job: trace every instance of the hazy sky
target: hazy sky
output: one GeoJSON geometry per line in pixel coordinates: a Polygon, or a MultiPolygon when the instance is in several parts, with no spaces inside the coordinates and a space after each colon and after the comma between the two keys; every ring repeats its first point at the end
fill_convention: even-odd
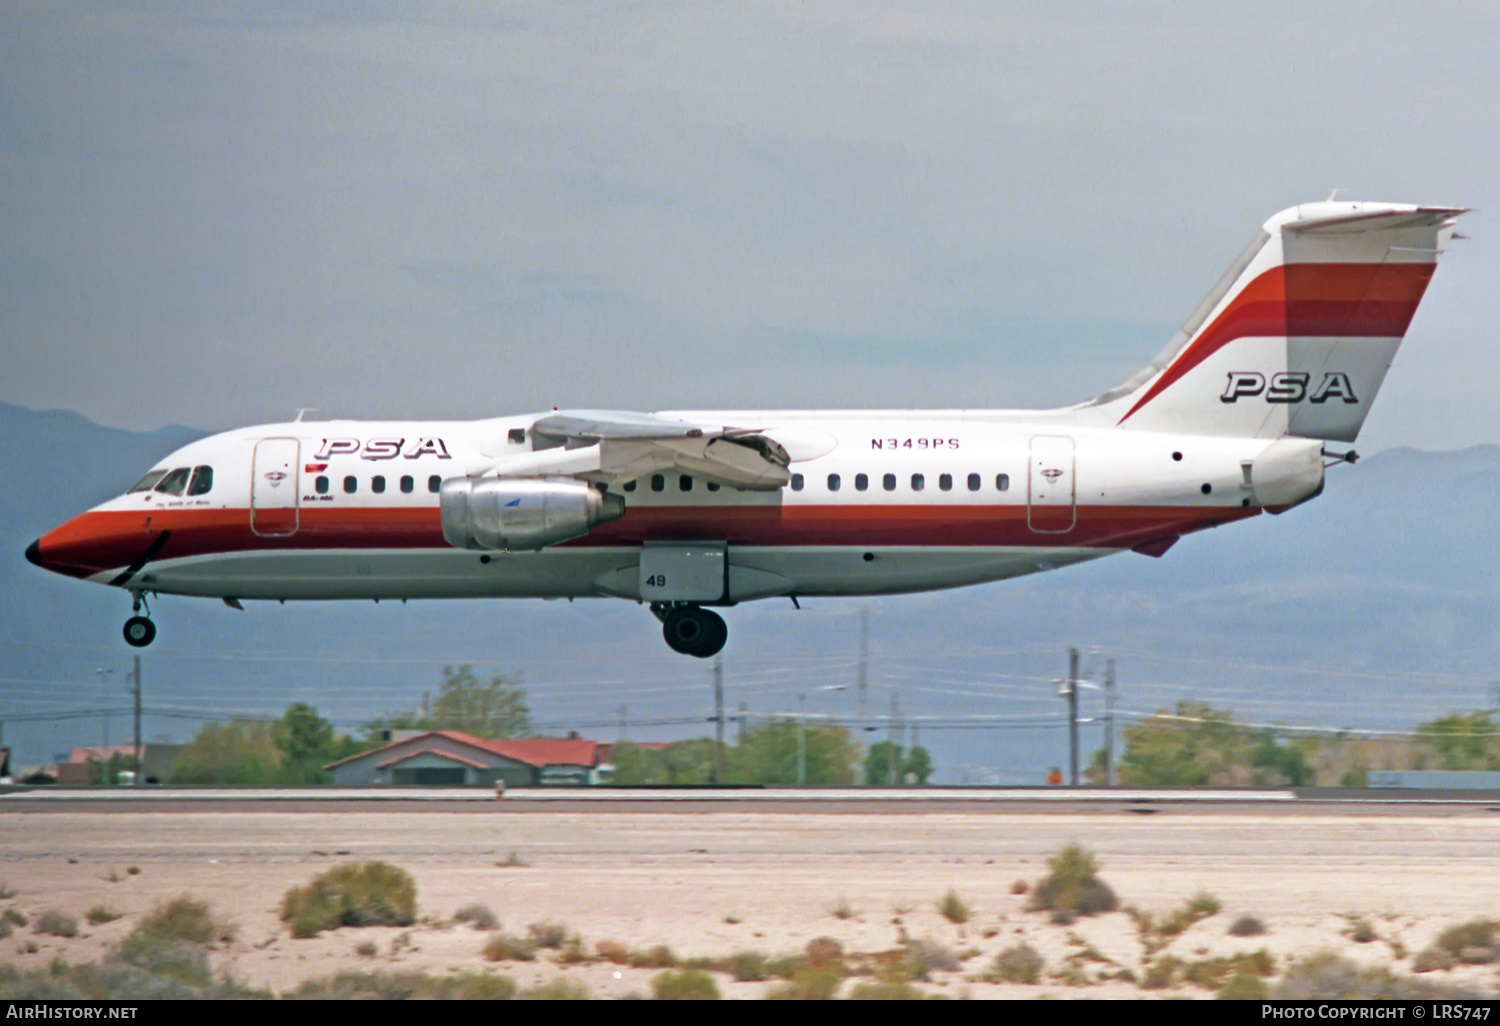
{"type": "Polygon", "coordinates": [[[8,3],[0,7],[0,400],[77,410],[105,424],[144,429],[175,422],[212,429],[287,417],[299,406],[330,416],[470,417],[562,406],[1032,406],[1077,401],[1114,384],[1154,354],[1267,215],[1343,186],[1347,197],[1476,206],[1435,281],[1360,443],[1367,451],[1405,443],[1436,449],[1493,440],[1500,235],[1487,216],[1500,192],[1497,78],[1500,8],[1491,3],[699,3],[8,3]]]}

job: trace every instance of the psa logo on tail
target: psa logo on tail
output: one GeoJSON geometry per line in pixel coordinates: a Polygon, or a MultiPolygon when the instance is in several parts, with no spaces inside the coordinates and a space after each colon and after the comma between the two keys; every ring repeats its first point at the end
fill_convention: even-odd
{"type": "Polygon", "coordinates": [[[1306,400],[1315,404],[1322,404],[1334,399],[1340,399],[1347,404],[1359,403],[1346,372],[1326,372],[1317,387],[1309,396],[1308,390],[1312,376],[1305,372],[1279,372],[1271,375],[1268,384],[1266,376],[1257,372],[1229,372],[1226,390],[1221,396],[1221,402],[1228,404],[1235,403],[1240,399],[1262,396],[1266,402],[1285,404],[1298,403],[1306,400]]]}

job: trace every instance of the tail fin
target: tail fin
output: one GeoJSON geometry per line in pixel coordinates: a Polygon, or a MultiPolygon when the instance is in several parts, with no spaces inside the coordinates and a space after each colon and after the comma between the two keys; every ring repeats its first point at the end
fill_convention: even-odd
{"type": "Polygon", "coordinates": [[[1299,205],[1274,216],[1159,356],[1127,383],[1087,404],[1105,409],[1125,428],[1273,439],[1282,435],[1353,442],[1361,427],[1463,209],[1375,203],[1327,202],[1299,205]]]}

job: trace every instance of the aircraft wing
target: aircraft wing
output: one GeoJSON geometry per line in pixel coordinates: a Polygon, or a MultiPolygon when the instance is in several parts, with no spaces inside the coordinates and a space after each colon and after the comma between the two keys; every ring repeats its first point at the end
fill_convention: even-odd
{"type": "Polygon", "coordinates": [[[573,476],[614,486],[654,473],[672,471],[698,476],[723,485],[753,490],[778,490],[788,483],[790,456],[783,446],[755,429],[685,421],[632,411],[561,411],[541,418],[532,425],[533,452],[495,463],[492,472],[503,475],[538,476],[573,476]]]}

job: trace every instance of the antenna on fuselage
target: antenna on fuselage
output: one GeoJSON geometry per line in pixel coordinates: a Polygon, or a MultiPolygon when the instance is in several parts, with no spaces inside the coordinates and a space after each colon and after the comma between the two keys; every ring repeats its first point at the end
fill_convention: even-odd
{"type": "Polygon", "coordinates": [[[1338,192],[1348,190],[1344,187],[1334,187],[1331,191],[1326,201],[1324,202],[1331,202],[1335,200],[1338,192]]]}
{"type": "Polygon", "coordinates": [[[295,417],[294,422],[302,422],[306,413],[309,412],[315,412],[317,408],[298,408],[296,417],[295,417]]]}

